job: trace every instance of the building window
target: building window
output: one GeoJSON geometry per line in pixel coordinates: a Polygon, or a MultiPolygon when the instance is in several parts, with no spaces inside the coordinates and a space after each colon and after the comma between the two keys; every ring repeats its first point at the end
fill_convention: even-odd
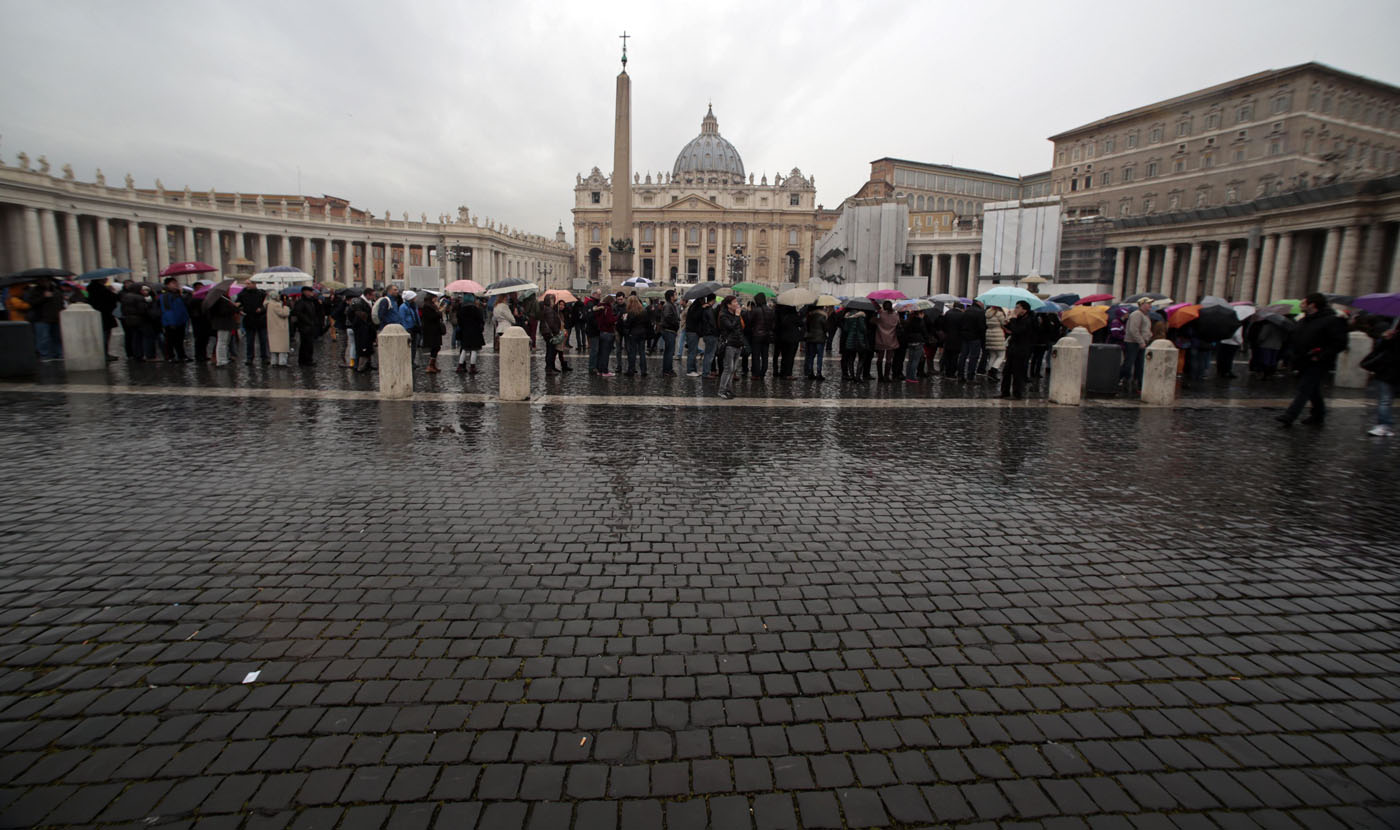
{"type": "Polygon", "coordinates": [[[1078,178],[1076,177],[1070,179],[1070,192],[1077,192],[1078,188],[1078,178]]]}
{"type": "Polygon", "coordinates": [[[1122,179],[1125,184],[1133,181],[1135,176],[1135,167],[1131,165],[1124,167],[1122,179]]]}
{"type": "Polygon", "coordinates": [[[1147,178],[1151,178],[1156,177],[1159,173],[1159,162],[1155,161],[1149,161],[1146,166],[1146,172],[1145,174],[1147,178]]]}
{"type": "Polygon", "coordinates": [[[1112,171],[1103,171],[1101,174],[1101,186],[1107,186],[1112,184],[1112,171]]]}
{"type": "MultiPolygon", "coordinates": [[[[1057,152],[1057,165],[1064,165],[1066,162],[1066,152],[1062,149],[1057,152]]],[[[940,185],[941,181],[942,177],[940,177],[940,185]]],[[[941,187],[938,189],[946,189],[941,187]]]]}
{"type": "Polygon", "coordinates": [[[1236,123],[1244,123],[1253,119],[1253,113],[1252,104],[1246,104],[1238,107],[1236,114],[1236,123]]]}
{"type": "Polygon", "coordinates": [[[1149,143],[1155,144],[1161,142],[1163,135],[1163,128],[1160,126],[1156,126],[1151,129],[1149,136],[1149,143]]]}
{"type": "Polygon", "coordinates": [[[1220,118],[1219,113],[1211,113],[1206,116],[1205,123],[1205,129],[1209,130],[1218,128],[1220,123],[1220,118]]]}
{"type": "Polygon", "coordinates": [[[707,243],[712,246],[716,243],[716,232],[714,228],[710,228],[707,233],[707,243]]]}
{"type": "Polygon", "coordinates": [[[736,244],[743,244],[745,239],[745,231],[743,227],[737,227],[733,229],[733,242],[736,244]]]}
{"type": "Polygon", "coordinates": [[[1290,106],[1291,100],[1291,96],[1285,94],[1275,97],[1271,103],[1271,112],[1275,114],[1287,112],[1290,106]]]}
{"type": "Polygon", "coordinates": [[[645,243],[650,244],[654,242],[654,227],[649,225],[642,228],[642,241],[645,243]]]}
{"type": "Polygon", "coordinates": [[[671,242],[674,246],[679,243],[679,228],[671,228],[671,242]]]}
{"type": "Polygon", "coordinates": [[[1271,156],[1281,155],[1283,151],[1283,142],[1280,140],[1274,140],[1269,143],[1268,150],[1268,154],[1271,156]]]}
{"type": "Polygon", "coordinates": [[[1135,132],[1127,135],[1127,146],[1129,149],[1136,148],[1139,142],[1139,135],[1135,132]]]}
{"type": "Polygon", "coordinates": [[[1153,208],[1153,201],[1151,197],[1144,197],[1143,202],[1143,213],[1151,213],[1153,208]]]}
{"type": "Polygon", "coordinates": [[[1325,114],[1331,114],[1333,107],[1333,99],[1331,95],[1324,95],[1322,99],[1321,112],[1325,114]]]}
{"type": "Polygon", "coordinates": [[[1179,173],[1184,172],[1186,168],[1185,158],[1178,158],[1173,160],[1173,173],[1179,173]]]}
{"type": "Polygon", "coordinates": [[[1072,161],[1076,162],[1080,161],[1082,157],[1082,153],[1081,148],[1075,147],[1072,152],[1072,161]]]}
{"type": "Polygon", "coordinates": [[[1233,158],[1236,163],[1244,162],[1246,159],[1246,151],[1244,147],[1235,149],[1233,158]]]}
{"type": "Polygon", "coordinates": [[[596,191],[595,191],[590,193],[591,203],[595,204],[599,204],[601,200],[601,193],[596,191]]]}
{"type": "Polygon", "coordinates": [[[1214,158],[1213,153],[1207,152],[1202,155],[1201,165],[1202,169],[1211,169],[1214,165],[1214,158]]]}
{"type": "Polygon", "coordinates": [[[798,231],[795,229],[789,229],[788,234],[788,245],[798,245],[798,231]]]}
{"type": "Polygon", "coordinates": [[[1092,182],[1092,176],[1087,174],[1084,178],[1084,189],[1090,189],[1092,182]]]}
{"type": "Polygon", "coordinates": [[[790,194],[789,199],[789,205],[795,207],[800,205],[800,198],[799,194],[790,194]]]}
{"type": "Polygon", "coordinates": [[[600,228],[595,226],[590,229],[590,241],[595,243],[600,242],[600,234],[601,236],[600,228]]]}
{"type": "Polygon", "coordinates": [[[1115,137],[1109,137],[1104,139],[1103,144],[1103,154],[1109,154],[1115,151],[1115,137]]]}
{"type": "Polygon", "coordinates": [[[1184,137],[1190,134],[1190,121],[1182,121],[1177,124],[1176,135],[1178,137],[1184,137]]]}
{"type": "Polygon", "coordinates": [[[687,228],[687,243],[691,245],[698,245],[699,241],[699,228],[696,226],[691,226],[687,228]]]}

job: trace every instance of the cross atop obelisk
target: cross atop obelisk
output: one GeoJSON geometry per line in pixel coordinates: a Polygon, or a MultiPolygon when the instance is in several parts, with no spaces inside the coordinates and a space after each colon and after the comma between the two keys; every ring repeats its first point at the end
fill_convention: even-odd
{"type": "Polygon", "coordinates": [[[627,39],[630,37],[625,30],[619,37],[623,42],[621,62],[624,70],[625,70],[627,62],[627,39]]]}

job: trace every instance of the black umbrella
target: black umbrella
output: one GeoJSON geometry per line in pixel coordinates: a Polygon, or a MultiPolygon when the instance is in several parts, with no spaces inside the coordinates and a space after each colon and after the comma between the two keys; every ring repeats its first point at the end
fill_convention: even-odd
{"type": "Polygon", "coordinates": [[[868,298],[858,297],[850,300],[844,303],[845,308],[873,312],[879,310],[877,304],[868,298]]]}
{"type": "Polygon", "coordinates": [[[1135,304],[1142,299],[1160,300],[1167,299],[1167,295],[1153,292],[1145,292],[1130,296],[1124,299],[1123,303],[1128,303],[1135,304]]]}
{"type": "Polygon", "coordinates": [[[1250,319],[1256,322],[1271,324],[1280,328],[1287,332],[1292,331],[1298,326],[1294,320],[1276,312],[1258,312],[1250,319]]]}
{"type": "Polygon", "coordinates": [[[228,299],[228,293],[230,289],[235,283],[235,279],[226,279],[211,287],[203,299],[203,307],[205,311],[210,311],[220,298],[228,299]]]}
{"type": "Polygon", "coordinates": [[[1232,336],[1241,323],[1233,307],[1216,305],[1202,307],[1196,321],[1197,336],[1202,340],[1209,342],[1224,340],[1232,336]]]}
{"type": "Polygon", "coordinates": [[[54,268],[32,268],[13,273],[0,278],[0,287],[33,282],[46,278],[64,278],[73,276],[72,272],[67,270],[54,268]]]}
{"type": "Polygon", "coordinates": [[[1049,302],[1061,303],[1068,305],[1073,305],[1081,299],[1081,295],[1073,293],[1059,294],[1049,298],[1049,302]]]}
{"type": "Polygon", "coordinates": [[[709,281],[697,284],[686,290],[683,296],[684,300],[693,300],[714,295],[722,286],[719,282],[713,281],[709,281]]]}
{"type": "Polygon", "coordinates": [[[348,297],[358,297],[363,295],[364,291],[362,288],[356,287],[347,287],[339,289],[334,292],[335,296],[348,297]]]}
{"type": "Polygon", "coordinates": [[[1346,295],[1334,293],[1324,293],[1324,297],[1329,303],[1350,306],[1355,299],[1355,295],[1346,295]]]}

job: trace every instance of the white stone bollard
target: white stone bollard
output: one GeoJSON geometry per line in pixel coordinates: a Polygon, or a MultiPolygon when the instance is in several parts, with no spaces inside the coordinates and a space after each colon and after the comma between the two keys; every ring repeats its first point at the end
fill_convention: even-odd
{"type": "Polygon", "coordinates": [[[411,353],[408,333],[399,324],[390,324],[378,333],[376,348],[379,364],[378,369],[380,399],[404,399],[411,398],[413,394],[413,381],[411,361],[411,353]]]}
{"type": "Polygon", "coordinates": [[[1149,404],[1160,405],[1172,405],[1176,399],[1179,350],[1169,340],[1158,340],[1149,344],[1144,354],[1144,374],[1142,390],[1142,401],[1149,404]]]}
{"type": "Polygon", "coordinates": [[[1080,375],[1082,379],[1081,384],[1081,395],[1087,384],[1087,366],[1090,349],[1093,342],[1092,334],[1086,327],[1080,326],[1070,331],[1067,336],[1073,337],[1083,346],[1082,359],[1082,367],[1080,375]]]}
{"type": "Polygon", "coordinates": [[[500,336],[499,377],[499,401],[528,401],[530,397],[531,383],[530,340],[526,332],[521,326],[511,326],[500,336]]]}
{"type": "Polygon", "coordinates": [[[107,364],[101,313],[86,303],[75,303],[60,313],[60,327],[65,369],[70,372],[94,371],[104,369],[107,364]]]}
{"type": "Polygon", "coordinates": [[[1360,361],[1371,351],[1374,341],[1362,331],[1351,331],[1348,336],[1348,350],[1338,355],[1334,381],[1334,385],[1339,388],[1354,388],[1363,389],[1369,384],[1369,373],[1360,368],[1360,361]]]}
{"type": "Polygon", "coordinates": [[[1072,335],[1065,335],[1053,346],[1050,356],[1051,363],[1049,400],[1055,403],[1078,406],[1081,402],[1085,371],[1087,364],[1087,347],[1072,335]]]}

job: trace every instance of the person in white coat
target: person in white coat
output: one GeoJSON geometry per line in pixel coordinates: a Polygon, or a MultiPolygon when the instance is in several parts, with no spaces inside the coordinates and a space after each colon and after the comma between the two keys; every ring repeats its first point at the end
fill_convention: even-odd
{"type": "Polygon", "coordinates": [[[272,366],[289,366],[290,334],[288,296],[278,296],[267,304],[267,338],[272,366]]]}

